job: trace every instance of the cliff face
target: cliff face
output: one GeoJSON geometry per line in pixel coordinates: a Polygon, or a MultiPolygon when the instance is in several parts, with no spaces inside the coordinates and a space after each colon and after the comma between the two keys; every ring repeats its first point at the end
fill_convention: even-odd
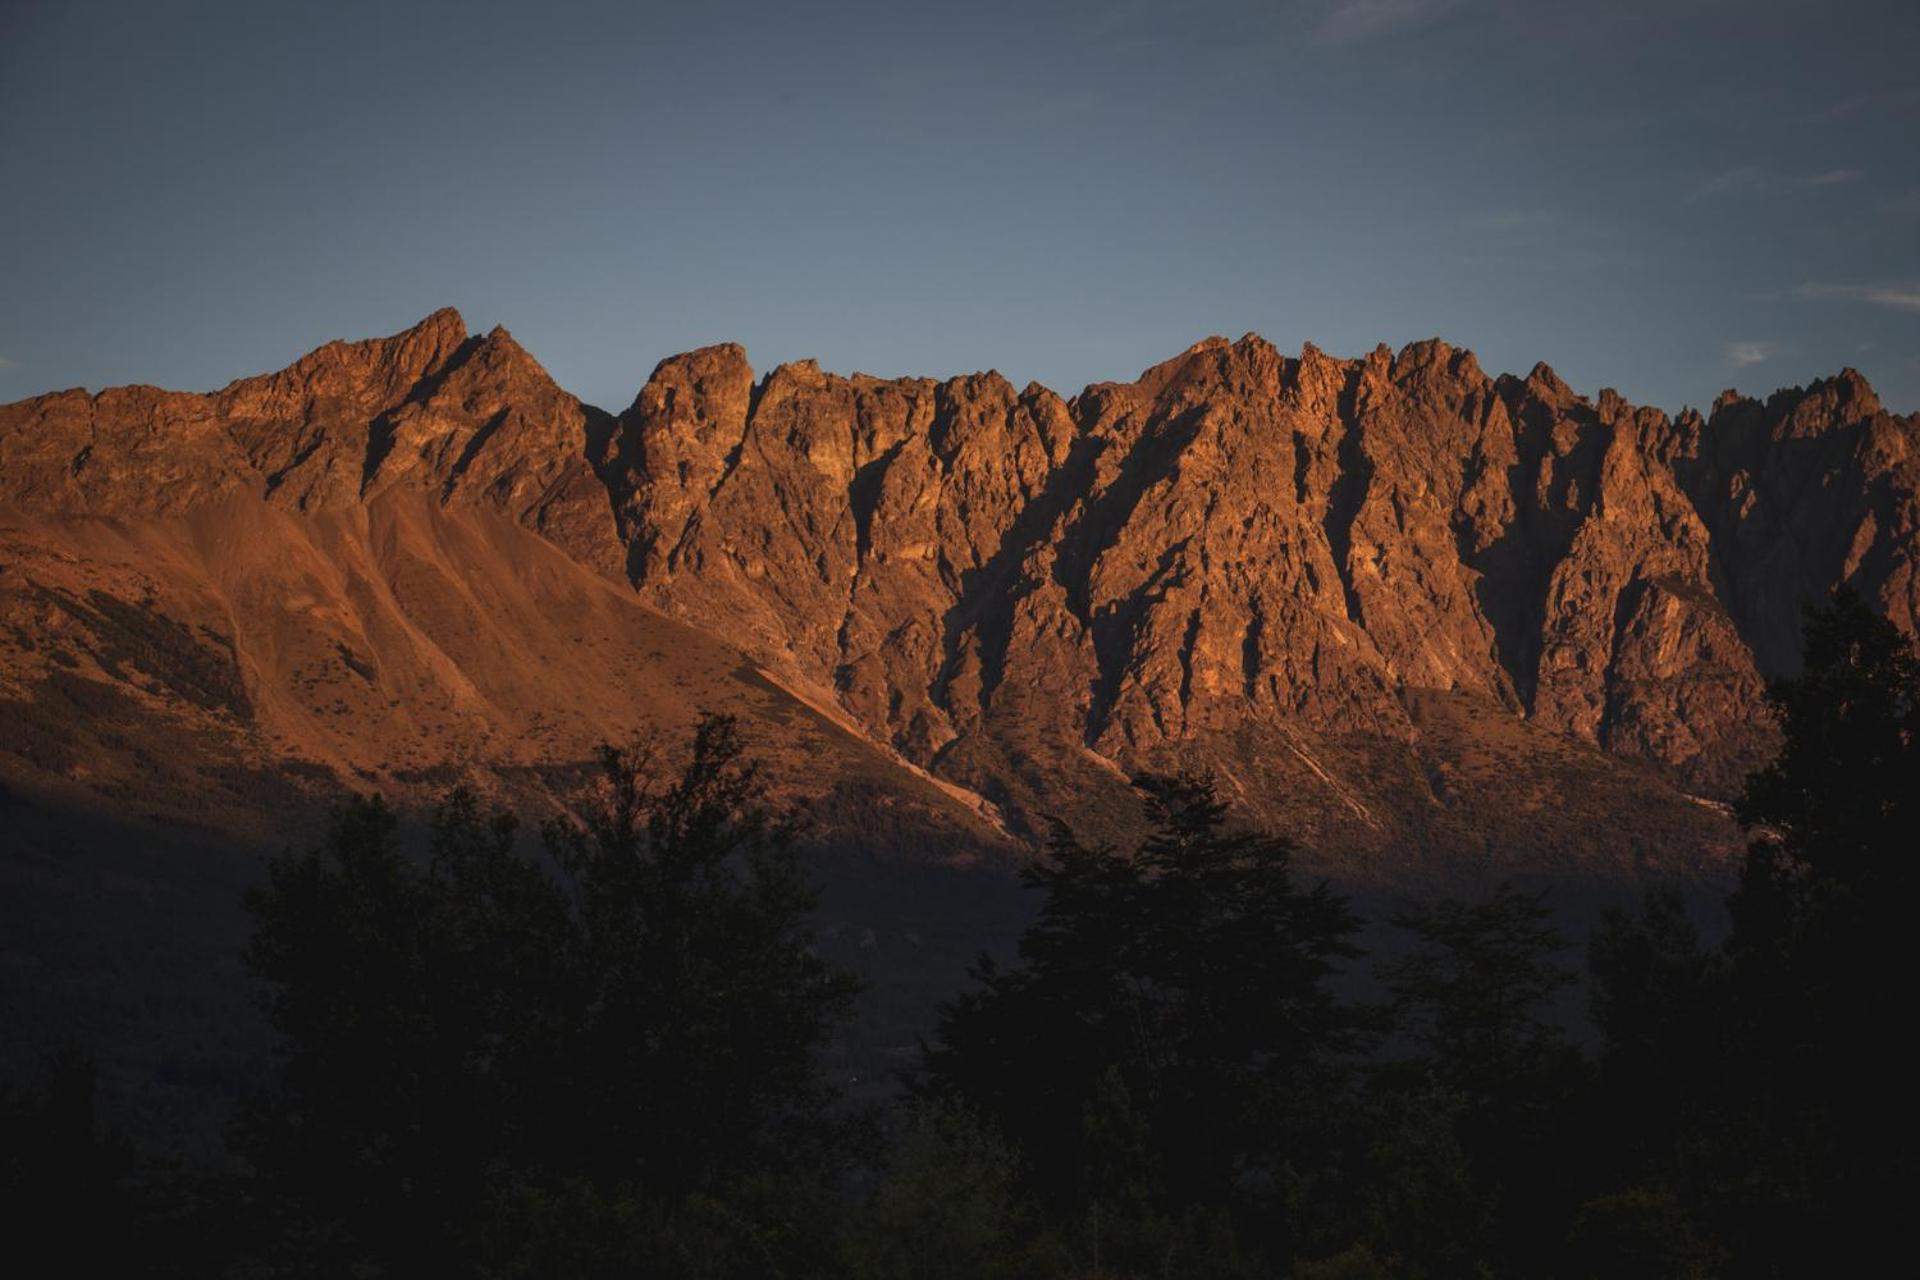
{"type": "MultiPolygon", "coordinates": [[[[1918,423],[1886,413],[1856,373],[1757,402],[1726,395],[1706,420],[1578,397],[1543,365],[1523,379],[1482,373],[1471,354],[1433,341],[1344,361],[1309,348],[1290,358],[1257,337],[1206,341],[1127,384],[1098,384],[1071,400],[987,374],[942,381],[829,376],[807,361],[756,378],[738,346],[711,347],[664,361],[617,420],[562,393],[504,330],[473,338],[449,311],[391,339],[325,346],[287,370],[198,397],[138,388],[59,394],[0,408],[0,506],[33,518],[159,526],[217,508],[271,507],[298,525],[392,526],[389,509],[494,521],[536,533],[574,563],[731,647],[904,763],[989,797],[1018,832],[1050,813],[1109,812],[1134,767],[1214,767],[1252,808],[1339,849],[1480,846],[1657,790],[1666,798],[1606,856],[1638,858],[1663,829],[1694,839],[1682,791],[1723,797],[1769,749],[1761,682],[1795,666],[1800,606],[1849,581],[1910,631],[1920,610],[1918,423]]],[[[453,559],[447,577],[489,574],[453,559]]]]}
{"type": "Polygon", "coordinates": [[[1251,337],[1203,343],[1130,383],[1095,386],[1071,402],[988,375],[940,383],[827,377],[810,365],[784,366],[756,386],[739,348],[715,348],[664,362],[620,422],[625,452],[616,482],[638,587],[663,610],[738,637],[797,678],[827,689],[868,729],[930,766],[993,726],[997,711],[1048,721],[1123,766],[1166,745],[1262,726],[1412,739],[1409,688],[1467,694],[1713,793],[1724,793],[1768,746],[1755,710],[1763,679],[1794,667],[1801,605],[1851,580],[1909,630],[1915,619],[1915,421],[1886,415],[1855,373],[1761,403],[1724,397],[1710,421],[1635,408],[1609,392],[1589,403],[1542,366],[1523,379],[1486,376],[1470,355],[1435,341],[1343,362],[1309,348],[1296,360],[1251,337]]]}
{"type": "Polygon", "coordinates": [[[470,337],[460,316],[449,308],[392,338],[327,344],[279,373],[241,380],[210,396],[169,392],[147,387],[113,388],[91,397],[76,389],[0,407],[0,504],[51,514],[143,519],[183,515],[222,498],[245,497],[304,514],[360,507],[396,483],[433,491],[444,505],[487,504],[550,536],[580,559],[604,568],[617,562],[610,509],[588,457],[604,444],[612,420],[560,390],[504,328],[470,337]]]}
{"type": "Polygon", "coordinates": [[[651,610],[632,593],[612,501],[595,468],[615,421],[561,391],[503,329],[472,337],[452,311],[389,339],[326,345],[286,370],[199,396],[136,388],[60,393],[0,408],[0,795],[39,795],[50,804],[273,833],[287,813],[343,784],[407,801],[437,801],[454,782],[541,796],[573,786],[597,744],[642,734],[672,742],[707,708],[782,727],[766,754],[776,776],[831,814],[843,794],[877,788],[891,796],[903,826],[959,847],[999,838],[975,808],[769,680],[733,646],[651,610]]]}

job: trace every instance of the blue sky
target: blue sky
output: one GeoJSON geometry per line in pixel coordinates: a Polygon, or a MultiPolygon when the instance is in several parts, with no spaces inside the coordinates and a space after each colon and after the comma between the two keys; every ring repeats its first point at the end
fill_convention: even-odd
{"type": "Polygon", "coordinates": [[[991,367],[1064,390],[1135,373],[1206,335],[1258,331],[1289,352],[1306,340],[1341,355],[1437,334],[1515,372],[1545,359],[1575,386],[1677,409],[1732,385],[1760,393],[1856,365],[1898,411],[1920,410],[1920,4],[1782,0],[1242,0],[789,4],[229,4],[0,0],[0,401],[67,386],[144,382],[195,390],[282,365],[326,339],[389,333],[448,303],[480,330],[502,322],[573,392],[622,409],[660,357],[713,341],[743,341],[758,368],[811,355],[833,370],[942,376],[991,367]]]}

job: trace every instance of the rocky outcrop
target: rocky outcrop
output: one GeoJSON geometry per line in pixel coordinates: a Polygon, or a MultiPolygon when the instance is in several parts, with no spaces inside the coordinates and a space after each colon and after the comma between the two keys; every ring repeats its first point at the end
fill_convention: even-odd
{"type": "Polygon", "coordinates": [[[1162,747],[1259,725],[1410,740],[1406,689],[1468,694],[1714,793],[1725,793],[1767,748],[1761,680],[1793,668],[1800,606],[1852,580],[1910,629],[1914,619],[1915,423],[1884,414],[1855,374],[1768,402],[1723,400],[1711,421],[1634,408],[1609,391],[1590,403],[1541,365],[1525,379],[1485,375],[1470,354],[1434,341],[1342,362],[1309,347],[1295,360],[1255,337],[1204,342],[1129,384],[1101,384],[1070,402],[987,375],[940,383],[829,377],[810,364],[781,367],[756,385],[738,347],[715,348],[664,363],[622,420],[624,517],[638,587],[663,610],[738,637],[794,678],[829,691],[872,732],[930,767],[1009,703],[1125,769],[1162,747]]]}
{"type": "Polygon", "coordinates": [[[178,516],[227,497],[248,497],[306,514],[358,508],[393,486],[426,488],[447,504],[486,503],[545,534],[582,561],[610,571],[625,564],[608,497],[593,467],[611,435],[612,419],[562,391],[504,328],[470,336],[459,314],[447,308],[391,338],[329,343],[278,373],[236,381],[217,393],[198,395],[140,387],[60,392],[0,408],[0,504],[33,511],[132,519],[178,516]]]}
{"type": "Polygon", "coordinates": [[[1470,354],[1435,340],[1343,360],[1311,348],[1286,356],[1258,337],[1207,340],[1128,383],[1099,384],[1070,399],[988,373],[943,381],[834,376],[805,361],[757,377],[739,346],[714,346],[663,361],[617,420],[566,395],[503,329],[473,337],[450,310],[390,339],[327,345],[286,370],[200,397],[139,388],[56,394],[0,409],[0,505],[61,515],[163,520],[227,501],[259,502],[305,519],[332,519],[399,500],[491,513],[526,527],[659,610],[723,639],[905,761],[995,799],[1016,829],[1032,830],[1041,813],[1105,802],[1129,769],[1187,761],[1222,771],[1249,802],[1334,841],[1377,847],[1457,827],[1468,785],[1497,789],[1496,772],[1466,759],[1503,722],[1608,756],[1682,789],[1723,797],[1769,748],[1762,682],[1796,665],[1800,606],[1850,581],[1910,631],[1920,610],[1917,420],[1889,415],[1855,372],[1759,402],[1726,395],[1706,419],[1578,396],[1543,365],[1523,377],[1487,375],[1470,354]]]}
{"type": "Polygon", "coordinates": [[[1920,552],[1920,434],[1915,418],[1888,414],[1864,378],[1850,369],[1836,377],[1776,393],[1763,402],[1726,392],[1716,403],[1711,420],[1684,419],[1674,453],[1675,470],[1712,535],[1716,588],[1763,670],[1789,671],[1798,660],[1800,603],[1823,596],[1838,581],[1852,582],[1909,633],[1920,618],[1920,581],[1914,559],[1920,552]]]}

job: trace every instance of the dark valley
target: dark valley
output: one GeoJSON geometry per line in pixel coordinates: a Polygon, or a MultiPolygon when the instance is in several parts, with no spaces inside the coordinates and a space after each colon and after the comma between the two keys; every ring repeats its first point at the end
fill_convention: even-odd
{"type": "MultiPolygon", "coordinates": [[[[1674,1276],[1768,1249],[1745,1200],[1724,1228],[1680,1180],[1616,1194],[1472,1180],[1540,1170],[1576,1095],[1599,1115],[1639,1088],[1582,1076],[1580,1044],[1648,1032],[1618,1010],[1650,947],[1709,971],[1693,929],[1717,938],[1752,835],[1795,811],[1753,789],[1787,741],[1778,684],[1802,678],[1809,606],[1903,644],[1920,610],[1920,418],[1889,413],[1857,372],[1680,416],[1575,394],[1547,367],[1499,377],[1439,340],[1351,359],[1212,338],[1126,382],[1066,397],[986,373],[942,381],[831,375],[804,361],[757,376],[737,345],[665,359],[618,415],[569,396],[503,328],[474,336],[450,309],[390,338],[327,344],[286,369],[202,395],[135,387],[57,393],[0,407],[0,787],[8,1073],[24,1080],[65,1045],[86,1050],[98,1103],[133,1140],[210,1172],[232,1167],[232,1126],[274,1077],[261,982],[287,1000],[364,962],[301,952],[334,875],[391,865],[422,933],[354,982],[406,989],[407,955],[437,955],[480,874],[501,920],[558,931],[468,938],[492,1018],[526,977],[483,958],[531,939],[585,992],[605,956],[588,906],[610,892],[643,922],[655,907],[594,880],[592,849],[660,849],[667,792],[640,790],[623,828],[603,810],[608,764],[719,788],[715,822],[765,806],[802,813],[791,880],[756,881],[818,936],[793,954],[849,980],[779,1061],[862,1106],[916,1106],[904,1158],[846,1239],[868,1274],[928,1274],[929,1256],[898,1254],[937,1202],[1033,1249],[1099,1250],[1077,1213],[1119,1212],[1109,1253],[1186,1258],[1184,1274],[1248,1274],[1290,1255],[1297,1275],[1528,1273],[1559,1249],[1654,1249],[1674,1276]],[[1244,1143],[1304,1099],[1261,1082],[1375,1054],[1354,1129],[1288,1112],[1313,1171],[1204,1147],[1094,1152],[1226,1122],[1177,1099],[1165,1062],[1250,1107],[1208,1143],[1244,1143]],[[1046,1037],[1113,1014],[1096,973],[1163,994],[1164,1053],[1088,1081],[1047,1074],[1096,1042],[1046,1037]],[[476,813],[500,807],[545,830],[545,862],[492,843],[476,813]],[[757,766],[750,785],[683,745],[720,723],[757,766]],[[1565,950],[1594,929],[1597,1031],[1565,950]],[[1366,1194],[1451,1195],[1467,1200],[1379,1217],[1366,1194]],[[1022,1177],[1064,1198],[1021,1219],[1002,1203],[1022,1177]],[[1118,953],[1093,948],[1100,911],[1134,912],[1118,953]],[[1292,1206],[1256,1229],[1245,1204],[1292,1206]],[[1018,968],[967,972],[980,950],[1018,968]],[[334,861],[284,862],[323,843],[334,861]]],[[[458,1235],[459,1159],[436,1147],[436,1200],[399,1164],[386,1200],[333,1207],[348,1235],[293,1247],[334,1264],[438,1268],[477,1249],[535,1275],[598,1265],[543,1236],[687,1249],[741,1275],[734,1230],[674,1216],[726,1182],[699,1132],[663,1137],[691,1099],[634,1129],[634,1150],[677,1141],[674,1176],[639,1165],[647,1227],[610,1202],[544,1202],[505,1237],[458,1235]]],[[[576,1087],[615,1091],[599,1118],[501,1098],[466,1117],[511,1161],[520,1125],[551,1126],[549,1161],[584,1159],[564,1136],[610,1124],[622,1079],[602,1061],[576,1087]]],[[[358,1125],[385,1103],[321,1092],[305,1102],[358,1125]]],[[[340,1080],[391,1067],[306,1043],[340,1080]]],[[[633,1065],[670,1094],[701,1068],[633,1065]]],[[[791,1265],[820,1241],[755,1238],[791,1265]]],[[[766,868],[723,840],[711,865],[766,868]]],[[[716,933],[717,966],[747,935],[716,933]]],[[[1047,1273],[1038,1252],[999,1274],[1047,1273]]]]}

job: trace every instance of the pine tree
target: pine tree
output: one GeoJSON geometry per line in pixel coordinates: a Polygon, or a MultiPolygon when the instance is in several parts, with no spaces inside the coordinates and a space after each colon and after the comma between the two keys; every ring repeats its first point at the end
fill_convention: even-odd
{"type": "MultiPolygon", "coordinates": [[[[1293,877],[1294,845],[1282,836],[1228,829],[1226,807],[1204,778],[1144,776],[1137,780],[1151,833],[1130,856],[1110,847],[1085,847],[1065,827],[1056,827],[1049,858],[1030,867],[1027,880],[1044,895],[1038,919],[1019,942],[1019,964],[1003,971],[984,958],[974,971],[980,987],[943,1008],[937,1044],[927,1053],[927,1088],[976,1108],[1017,1144],[1034,1187],[1064,1213],[1099,1202],[1179,1217],[1190,1209],[1275,1196],[1290,1164],[1317,1159],[1311,1122],[1329,1065],[1361,1043],[1361,1021],[1328,988],[1337,963],[1353,956],[1354,915],[1324,884],[1303,889],[1293,877]]],[[[1283,1214],[1271,1201],[1264,1210],[1270,1227],[1283,1214]]]]}
{"type": "MultiPolygon", "coordinates": [[[[1557,961],[1566,941],[1553,923],[1544,896],[1503,884],[1482,902],[1450,900],[1403,909],[1393,922],[1413,935],[1414,949],[1378,968],[1393,998],[1397,1031],[1411,1043],[1412,1057],[1381,1078],[1454,1113],[1451,1127],[1473,1173],[1480,1202],[1493,1212],[1478,1231],[1465,1218],[1450,1224],[1454,1246],[1464,1248],[1498,1222],[1498,1255],[1517,1274],[1536,1274],[1558,1248],[1578,1195],[1567,1183],[1582,1172],[1566,1168],[1572,1119],[1585,1084],[1583,1062],[1551,1015],[1553,998],[1573,978],[1557,961]]],[[[1464,1211],[1474,1200],[1454,1193],[1464,1211]]]]}
{"type": "MultiPolygon", "coordinates": [[[[1905,938],[1916,887],[1913,833],[1920,818],[1920,664],[1909,638],[1844,587],[1826,605],[1807,610],[1803,670],[1768,691],[1784,738],[1777,760],[1751,777],[1736,809],[1752,840],[1730,906],[1732,932],[1723,946],[1704,952],[1675,904],[1652,900],[1640,920],[1614,919],[1594,939],[1595,1012],[1604,1038],[1605,1113],[1615,1117],[1614,1173],[1635,1183],[1622,1193],[1678,1206],[1738,1275],[1809,1275],[1905,1245],[1899,1234],[1920,1169],[1910,1139],[1920,1120],[1898,1031],[1916,996],[1920,969],[1905,938]]],[[[1590,1229],[1619,1215],[1587,1214],[1590,1229]]]]}
{"type": "Polygon", "coordinates": [[[374,1265],[399,1274],[451,1274],[513,1233],[515,1211],[567,1212],[617,1231],[691,1221],[675,1205],[745,1194],[744,1185],[788,1172],[816,1182],[830,1174],[852,1135],[817,1067],[818,1049],[849,1006],[855,984],[814,955],[808,923],[813,904],[788,827],[766,807],[763,782],[730,720],[709,716],[695,732],[685,765],[668,780],[643,751],[606,749],[599,787],[578,804],[579,819],[548,823],[545,859],[520,854],[511,815],[484,815],[471,795],[457,791],[437,812],[427,859],[403,852],[396,817],[379,799],[354,801],[336,812],[323,849],[276,864],[249,904],[258,924],[247,958],[268,989],[270,1017],[284,1044],[280,1089],[253,1111],[245,1145],[284,1205],[307,1215],[298,1250],[320,1266],[374,1265]]]}
{"type": "Polygon", "coordinates": [[[545,842],[572,888],[583,1014],[571,1033],[576,1128],[583,1171],[599,1179],[628,1179],[662,1196],[714,1191],[740,1177],[780,1170],[830,1168],[844,1137],[817,1060],[825,1039],[850,1010],[858,984],[814,953],[810,919],[816,900],[800,862],[792,825],[763,804],[763,775],[745,753],[734,720],[714,715],[696,729],[686,766],[669,786],[657,787],[645,752],[609,748],[602,752],[602,785],[576,820],[548,823],[545,842]]]}

